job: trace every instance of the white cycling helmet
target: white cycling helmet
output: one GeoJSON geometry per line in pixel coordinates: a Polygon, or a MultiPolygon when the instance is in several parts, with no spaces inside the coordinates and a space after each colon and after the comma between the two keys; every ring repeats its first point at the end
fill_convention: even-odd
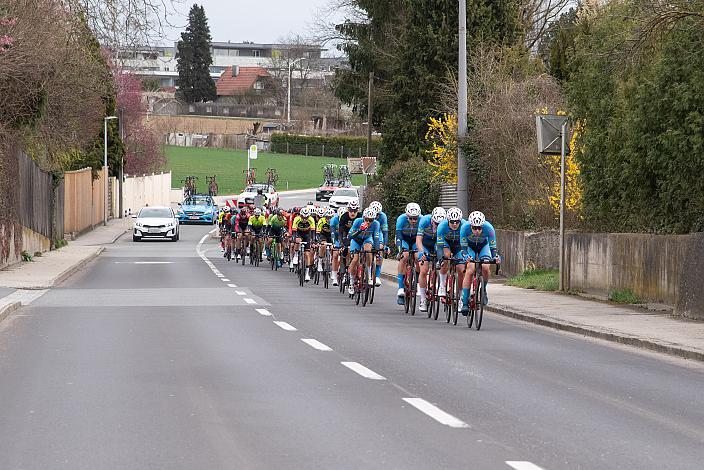
{"type": "Polygon", "coordinates": [[[469,214],[468,221],[470,222],[471,226],[478,227],[483,226],[483,225],[486,221],[485,215],[481,212],[479,211],[475,211],[469,214]]]}
{"type": "Polygon", "coordinates": [[[337,211],[337,213],[338,217],[342,217],[342,215],[348,210],[344,207],[339,207],[337,211]]]}
{"type": "Polygon", "coordinates": [[[462,219],[463,218],[463,214],[461,209],[457,207],[453,207],[447,211],[447,220],[450,221],[458,221],[462,219]]]}
{"type": "Polygon", "coordinates": [[[256,208],[254,211],[254,215],[256,216],[260,216],[262,213],[262,212],[260,208],[256,208]]]}
{"type": "Polygon", "coordinates": [[[306,206],[302,208],[301,207],[300,213],[301,217],[306,218],[310,216],[311,215],[311,211],[310,207],[306,206]]]}
{"type": "Polygon", "coordinates": [[[411,202],[412,203],[408,203],[405,209],[405,213],[407,217],[420,217],[421,213],[421,209],[419,205],[417,203],[411,202]]]}
{"type": "Polygon", "coordinates": [[[321,206],[320,206],[316,208],[316,212],[319,217],[323,217],[325,215],[326,209],[325,207],[321,206]]]}
{"type": "Polygon", "coordinates": [[[439,206],[435,208],[434,208],[432,212],[431,219],[434,222],[439,224],[441,222],[447,218],[447,214],[444,208],[439,206]]]}
{"type": "Polygon", "coordinates": [[[333,217],[336,213],[334,209],[333,208],[328,206],[324,211],[324,216],[329,218],[333,217]]]}
{"type": "Polygon", "coordinates": [[[363,212],[363,218],[368,219],[374,219],[377,217],[377,213],[373,208],[369,207],[367,207],[363,212]]]}
{"type": "Polygon", "coordinates": [[[382,212],[382,204],[378,201],[374,201],[370,203],[369,207],[375,210],[376,213],[378,214],[382,212]]]}
{"type": "Polygon", "coordinates": [[[357,210],[360,208],[359,199],[355,198],[349,201],[348,208],[350,209],[357,210]]]}

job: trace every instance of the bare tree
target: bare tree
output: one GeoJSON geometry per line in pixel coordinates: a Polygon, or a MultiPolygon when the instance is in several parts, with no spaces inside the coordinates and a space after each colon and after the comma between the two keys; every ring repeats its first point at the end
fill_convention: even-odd
{"type": "Polygon", "coordinates": [[[568,7],[577,3],[576,0],[522,0],[520,6],[520,13],[524,31],[524,44],[529,50],[533,50],[550,28],[550,26],[568,7]]]}
{"type": "Polygon", "coordinates": [[[637,20],[637,24],[628,49],[629,54],[638,52],[651,42],[655,41],[679,26],[686,20],[690,20],[700,27],[704,27],[704,0],[641,0],[639,7],[641,13],[637,20]]]}

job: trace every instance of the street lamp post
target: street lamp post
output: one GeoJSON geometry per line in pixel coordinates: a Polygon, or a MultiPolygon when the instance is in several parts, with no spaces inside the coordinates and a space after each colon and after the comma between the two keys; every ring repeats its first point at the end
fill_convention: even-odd
{"type": "Polygon", "coordinates": [[[291,115],[290,111],[291,105],[291,81],[292,67],[295,63],[305,59],[302,57],[289,62],[288,64],[287,89],[288,87],[287,96],[287,123],[290,123],[291,119],[291,115]]]}
{"type": "Polygon", "coordinates": [[[458,85],[458,137],[457,160],[457,200],[458,206],[466,216],[468,213],[468,181],[467,168],[464,155],[461,149],[461,143],[466,136],[467,126],[467,113],[468,107],[467,84],[467,51],[466,28],[466,0],[459,0],[459,44],[458,85]]]}
{"type": "Polygon", "coordinates": [[[115,116],[108,116],[104,118],[104,165],[103,169],[104,187],[104,226],[107,225],[107,220],[108,188],[108,170],[107,172],[108,165],[107,161],[108,153],[107,147],[108,143],[107,134],[107,121],[114,119],[119,119],[115,116]]]}

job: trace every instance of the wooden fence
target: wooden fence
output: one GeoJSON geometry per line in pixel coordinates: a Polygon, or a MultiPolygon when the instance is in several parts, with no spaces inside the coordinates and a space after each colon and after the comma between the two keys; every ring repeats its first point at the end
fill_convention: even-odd
{"type": "Polygon", "coordinates": [[[20,224],[50,239],[52,238],[52,208],[55,202],[55,196],[53,188],[53,179],[51,175],[41,170],[31,158],[22,152],[17,152],[18,165],[19,214],[20,224]]]}
{"type": "MultiPolygon", "coordinates": [[[[67,172],[64,175],[64,233],[80,233],[95,226],[103,220],[104,194],[103,178],[93,180],[91,167],[80,170],[67,172]]],[[[99,175],[104,175],[104,169],[99,175]]]]}

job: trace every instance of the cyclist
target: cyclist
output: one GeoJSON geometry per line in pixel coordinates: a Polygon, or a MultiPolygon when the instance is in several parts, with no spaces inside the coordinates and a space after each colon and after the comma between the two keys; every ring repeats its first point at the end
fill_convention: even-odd
{"type": "Polygon", "coordinates": [[[353,256],[350,266],[350,286],[347,292],[351,295],[354,294],[354,286],[356,275],[356,269],[359,262],[359,254],[362,250],[366,253],[368,284],[373,286],[373,280],[371,274],[372,257],[371,252],[372,248],[379,249],[381,238],[381,228],[379,223],[376,219],[378,215],[370,206],[363,211],[363,218],[356,218],[348,234],[350,241],[350,252],[353,256]]]}
{"type": "MultiPolygon", "coordinates": [[[[283,235],[287,227],[287,220],[282,209],[276,209],[268,220],[266,226],[268,238],[267,239],[267,253],[271,244],[274,239],[276,240],[278,253],[278,267],[281,267],[282,259],[282,247],[283,235]]],[[[267,256],[271,256],[270,252],[267,256]]]]}
{"type": "MultiPolygon", "coordinates": [[[[377,221],[379,221],[383,239],[380,249],[389,252],[388,241],[388,217],[383,211],[382,204],[378,201],[372,201],[369,206],[377,212],[377,221]]],[[[383,260],[383,255],[380,251],[377,258],[376,275],[376,287],[381,287],[381,271],[383,260]]]]}
{"type": "Polygon", "coordinates": [[[219,215],[220,220],[221,218],[220,226],[221,246],[223,253],[223,257],[226,258],[227,256],[227,252],[231,247],[231,241],[229,238],[229,230],[230,218],[231,216],[229,207],[223,207],[222,210],[221,216],[219,215]]]}
{"type": "MultiPolygon", "coordinates": [[[[477,261],[475,260],[488,261],[495,259],[499,264],[500,260],[498,255],[497,248],[495,231],[492,225],[486,219],[484,214],[479,211],[474,211],[469,215],[467,224],[463,227],[461,239],[465,255],[468,261],[477,261]]],[[[462,288],[462,314],[467,316],[468,310],[470,289],[475,269],[474,264],[470,262],[467,267],[462,288]]],[[[488,304],[488,296],[486,292],[487,283],[489,279],[490,271],[490,265],[486,264],[481,266],[482,270],[484,287],[482,302],[484,305],[488,304]]]]}
{"type": "Polygon", "coordinates": [[[308,206],[301,208],[300,215],[294,220],[292,228],[296,242],[294,248],[294,256],[290,264],[294,266],[298,264],[298,252],[300,242],[306,242],[305,250],[305,260],[301,260],[305,263],[305,282],[310,281],[310,269],[312,266],[312,256],[311,249],[312,236],[315,231],[315,223],[308,206]]]}
{"type": "Polygon", "coordinates": [[[338,280],[337,276],[339,268],[339,261],[340,243],[341,243],[339,231],[339,224],[340,218],[346,211],[345,207],[340,207],[335,215],[330,220],[331,233],[333,242],[332,267],[331,275],[333,286],[338,286],[338,280]]]}
{"type": "Polygon", "coordinates": [[[252,215],[249,217],[248,221],[247,230],[250,234],[248,238],[249,238],[250,243],[253,237],[257,243],[259,256],[261,256],[262,251],[262,241],[261,236],[264,228],[266,224],[266,219],[262,212],[261,208],[255,208],[252,215]]]}
{"type": "Polygon", "coordinates": [[[440,207],[435,207],[430,215],[426,215],[421,218],[418,225],[418,231],[416,239],[416,246],[419,252],[418,257],[420,264],[419,286],[418,290],[420,297],[420,304],[419,308],[421,312],[427,312],[427,306],[426,291],[428,282],[427,278],[430,267],[430,252],[435,253],[435,245],[437,237],[437,229],[440,223],[445,220],[447,216],[444,208],[440,207]]]}
{"type": "MultiPolygon", "coordinates": [[[[453,258],[457,263],[457,271],[458,279],[462,279],[462,275],[464,270],[465,259],[461,244],[461,230],[464,224],[462,210],[456,207],[447,210],[447,219],[440,223],[437,229],[436,247],[438,259],[447,258],[453,258]]],[[[440,272],[440,284],[438,290],[438,296],[442,297],[446,296],[446,285],[445,285],[450,264],[448,260],[443,260],[440,272]]],[[[458,293],[460,288],[458,284],[458,293]]]]}
{"type": "Polygon", "coordinates": [[[348,265],[349,267],[349,253],[350,241],[348,235],[355,220],[361,217],[359,210],[359,200],[355,198],[350,201],[348,205],[347,210],[339,219],[338,232],[339,238],[347,259],[348,265]]]}
{"type": "Polygon", "coordinates": [[[250,215],[249,214],[247,206],[243,206],[235,218],[234,224],[235,226],[236,239],[235,241],[237,253],[237,260],[239,260],[245,256],[245,233],[247,230],[250,215]]]}
{"type": "Polygon", "coordinates": [[[229,206],[224,207],[220,208],[217,219],[220,234],[221,250],[225,254],[225,242],[226,228],[223,223],[226,212],[229,214],[229,206]]]}
{"type": "Polygon", "coordinates": [[[409,251],[416,250],[416,238],[418,231],[418,219],[422,215],[420,206],[416,203],[411,202],[406,205],[405,212],[397,218],[396,227],[396,245],[400,257],[397,274],[398,283],[397,304],[403,305],[405,296],[404,287],[406,267],[409,257],[409,251]]]}
{"type": "Polygon", "coordinates": [[[316,233],[319,246],[317,272],[323,272],[323,259],[325,258],[327,250],[327,244],[332,244],[332,230],[329,219],[335,215],[335,210],[329,207],[325,208],[321,206],[318,211],[320,217],[316,227],[316,233]]]}

